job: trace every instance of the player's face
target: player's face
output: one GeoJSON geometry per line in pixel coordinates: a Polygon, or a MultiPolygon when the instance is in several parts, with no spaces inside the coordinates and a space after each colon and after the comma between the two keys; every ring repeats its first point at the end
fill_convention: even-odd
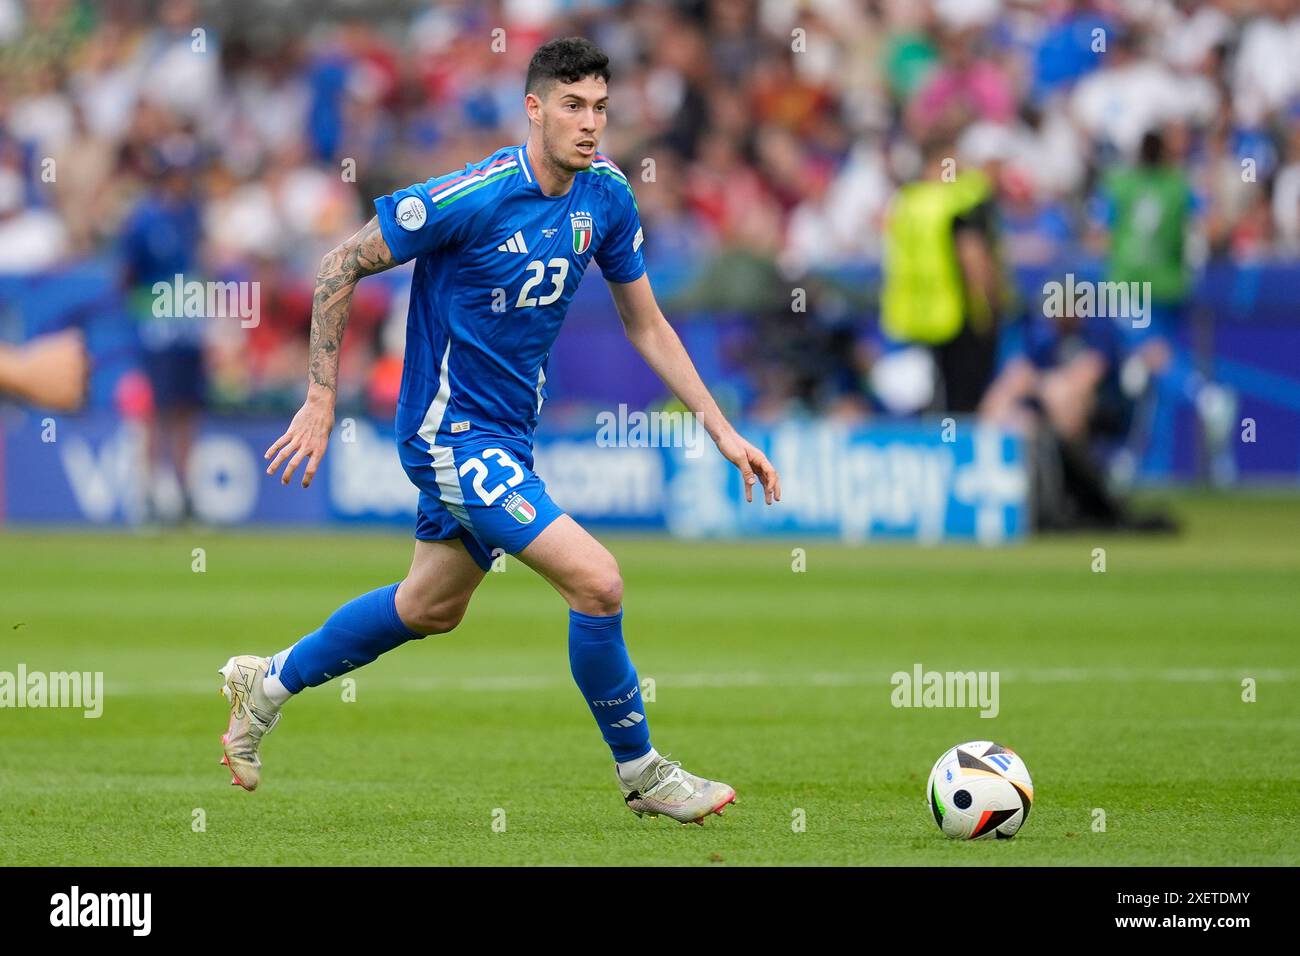
{"type": "Polygon", "coordinates": [[[608,96],[606,82],[598,77],[592,76],[570,84],[556,83],[548,92],[542,104],[541,115],[542,147],[550,162],[562,169],[576,171],[588,168],[593,160],[606,124],[608,96]]]}

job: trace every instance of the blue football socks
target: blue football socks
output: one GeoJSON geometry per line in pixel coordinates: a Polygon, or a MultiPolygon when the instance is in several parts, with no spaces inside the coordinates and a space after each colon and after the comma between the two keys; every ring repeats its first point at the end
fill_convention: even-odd
{"type": "Polygon", "coordinates": [[[305,687],[319,685],[346,672],[374,661],[380,655],[411,640],[424,637],[406,628],[398,615],[394,599],[399,584],[391,584],[355,598],[335,611],[319,629],[303,637],[291,647],[274,656],[267,676],[267,692],[275,699],[278,682],[288,694],[297,693],[305,687]]]}
{"type": "Polygon", "coordinates": [[[643,757],[651,750],[648,725],[640,692],[638,677],[627,652],[621,629],[622,611],[612,616],[592,616],[570,609],[569,652],[572,674],[617,762],[624,763],[643,757]]]}

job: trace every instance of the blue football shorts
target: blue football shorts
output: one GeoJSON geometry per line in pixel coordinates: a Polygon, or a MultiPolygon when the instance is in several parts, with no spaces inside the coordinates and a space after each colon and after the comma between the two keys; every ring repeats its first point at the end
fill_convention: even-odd
{"type": "Polygon", "coordinates": [[[415,531],[417,540],[435,541],[459,538],[479,566],[486,571],[500,554],[518,554],[563,513],[546,492],[545,482],[533,472],[532,449],[491,437],[453,447],[440,446],[430,451],[428,443],[416,436],[398,445],[404,471],[420,491],[415,531]]]}

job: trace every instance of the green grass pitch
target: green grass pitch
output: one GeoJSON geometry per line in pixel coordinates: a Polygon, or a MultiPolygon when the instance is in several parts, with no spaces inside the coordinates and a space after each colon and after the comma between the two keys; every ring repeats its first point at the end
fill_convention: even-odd
{"type": "Polygon", "coordinates": [[[337,680],[296,698],[265,745],[263,786],[253,795],[232,786],[218,758],[227,713],[216,669],[234,652],[273,653],[316,626],[341,602],[404,574],[411,546],[402,534],[323,535],[182,530],[159,536],[8,530],[0,534],[0,671],[104,671],[106,704],[97,721],[70,710],[0,709],[0,865],[153,864],[961,864],[1234,865],[1300,863],[1300,835],[1288,821],[1298,804],[1300,717],[1300,497],[1176,497],[1187,531],[1174,540],[1082,534],[997,550],[897,545],[855,549],[813,539],[716,543],[605,536],[626,578],[625,632],[641,677],[656,681],[648,711],[655,745],[694,771],[733,783],[739,804],[701,828],[633,817],[621,804],[608,754],[568,673],[565,606],[546,584],[514,560],[483,583],[459,631],[410,644],[355,673],[355,701],[345,701],[337,680]],[[957,843],[940,836],[922,796],[930,764],[951,744],[986,737],[1017,749],[1035,777],[1036,805],[1016,840],[957,843]],[[894,709],[889,676],[920,662],[926,669],[1000,672],[1000,714],[983,720],[974,709],[894,709]],[[792,572],[792,547],[806,548],[806,572],[792,572]],[[1257,680],[1257,701],[1242,701],[1242,678],[1257,680]],[[1092,573],[1094,547],[1106,549],[1106,573],[1092,573]],[[206,572],[192,571],[192,549],[205,549],[206,572]]]}

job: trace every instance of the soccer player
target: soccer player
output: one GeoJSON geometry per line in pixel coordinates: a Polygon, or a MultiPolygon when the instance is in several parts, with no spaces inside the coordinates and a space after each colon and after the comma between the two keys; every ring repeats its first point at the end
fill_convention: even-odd
{"type": "Polygon", "coordinates": [[[642,233],[633,193],[624,174],[597,149],[607,121],[609,58],[586,39],[553,39],[538,49],[529,64],[524,104],[530,122],[527,143],[503,148],[475,165],[375,199],[376,217],[322,260],[313,300],[308,397],[284,434],[265,453],[286,485],[300,465],[307,488],[320,465],[333,426],[339,350],[353,289],[361,278],[415,258],[403,374],[395,424],[400,460],[419,494],[415,554],[406,578],[343,604],[319,629],[271,657],[236,655],[221,670],[232,706],[223,757],[238,785],[251,792],[260,782],[259,746],[291,696],[365,664],[404,643],[455,629],[496,553],[511,553],[550,582],[569,605],[569,656],[573,675],[614,757],[618,784],[632,812],[700,823],[735,799],[733,787],[693,775],[652,748],[637,676],[622,635],[622,582],[615,558],[553,502],[533,469],[532,436],[542,405],[547,357],[583,273],[594,258],[604,274],[629,339],[655,372],[703,424],[722,454],[741,470],[748,502],[759,481],[767,504],[780,499],[779,475],[765,456],[728,424],[655,301],[641,255],[642,233]]]}
{"type": "Polygon", "coordinates": [[[1150,289],[1146,321],[1140,325],[1126,317],[1122,324],[1131,354],[1122,375],[1131,390],[1143,393],[1136,427],[1118,458],[1117,473],[1130,480],[1141,456],[1148,472],[1166,477],[1171,468],[1175,405],[1182,402],[1194,407],[1200,420],[1208,451],[1211,481],[1220,485],[1232,482],[1236,467],[1232,447],[1238,402],[1234,390],[1209,380],[1198,367],[1193,353],[1180,340],[1185,334],[1194,288],[1184,248],[1195,201],[1190,179],[1172,155],[1168,133],[1175,133],[1174,144],[1185,139],[1185,131],[1177,123],[1164,130],[1150,130],[1143,135],[1136,165],[1110,171],[1101,182],[1105,212],[1111,232],[1105,279],[1150,289]]]}

